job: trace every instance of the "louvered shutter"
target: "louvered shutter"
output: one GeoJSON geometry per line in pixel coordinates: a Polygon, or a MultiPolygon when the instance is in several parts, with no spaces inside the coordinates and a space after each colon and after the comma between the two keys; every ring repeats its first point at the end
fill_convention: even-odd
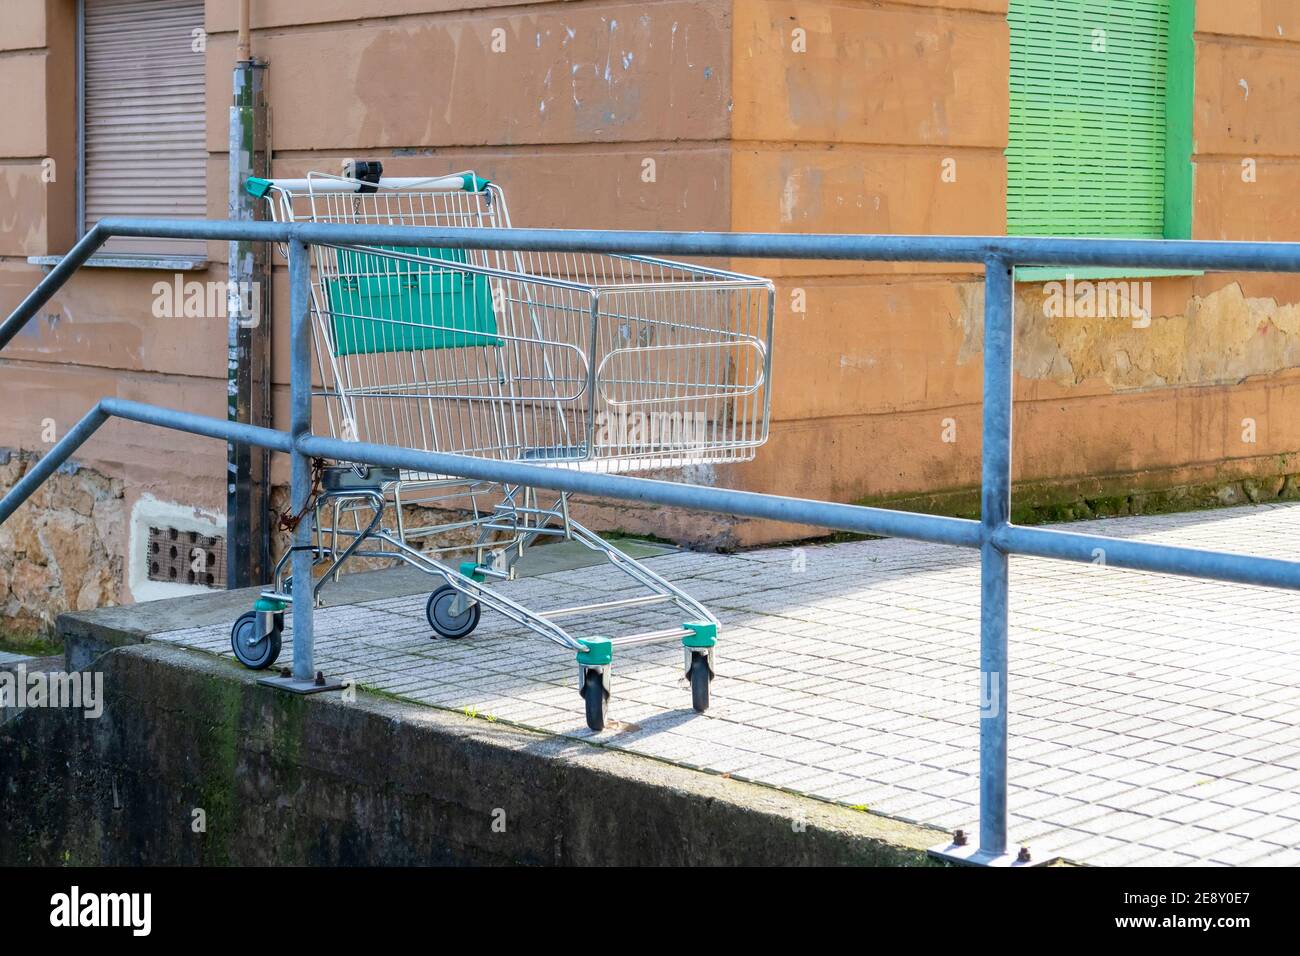
{"type": "MultiPolygon", "coordinates": [[[[204,0],[85,0],[84,41],[84,187],[86,228],[107,216],[202,218],[207,216],[204,75],[204,52],[194,50],[194,31],[204,26],[204,0]]],[[[202,254],[205,243],[151,239],[115,239],[103,248],[105,252],[148,254],[202,254]]]]}
{"type": "Polygon", "coordinates": [[[1169,0],[1010,0],[1009,12],[1011,48],[1007,215],[1010,235],[1159,237],[1163,234],[1166,131],[1166,84],[1169,38],[1169,0]]]}

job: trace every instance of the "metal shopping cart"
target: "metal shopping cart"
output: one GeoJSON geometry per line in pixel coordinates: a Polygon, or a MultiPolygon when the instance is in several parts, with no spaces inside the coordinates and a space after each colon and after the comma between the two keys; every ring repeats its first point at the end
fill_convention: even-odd
{"type": "MultiPolygon", "coordinates": [[[[421,248],[314,245],[312,286],[314,354],[322,386],[316,393],[335,438],[602,472],[658,470],[750,460],[767,438],[774,288],[768,280],[649,257],[421,248]]],[[[395,559],[443,579],[427,600],[427,619],[438,636],[461,639],[476,629],[483,605],[575,653],[588,726],[600,731],[606,720],[614,648],[680,639],[695,710],[707,709],[719,620],[699,602],[571,517],[567,493],[552,497],[531,488],[340,462],[315,468],[315,493],[304,515],[289,516],[281,525],[311,518],[313,562],[324,568],[313,587],[316,596],[349,559],[395,559]],[[544,535],[578,541],[629,576],[646,593],[593,604],[536,611],[513,600],[493,583],[515,578],[517,561],[544,535]],[[678,614],[672,627],[609,637],[571,634],[559,620],[660,604],[678,614]],[[447,520],[412,522],[413,505],[447,520]]],[[[341,176],[312,173],[302,180],[249,180],[248,191],[267,200],[275,220],[395,225],[509,228],[505,196],[498,186],[469,172],[429,179],[382,178],[379,163],[360,163],[341,176]]],[[[276,567],[274,584],[232,628],[232,650],[250,668],[267,668],[277,659],[289,593],[286,552],[276,567]]]]}

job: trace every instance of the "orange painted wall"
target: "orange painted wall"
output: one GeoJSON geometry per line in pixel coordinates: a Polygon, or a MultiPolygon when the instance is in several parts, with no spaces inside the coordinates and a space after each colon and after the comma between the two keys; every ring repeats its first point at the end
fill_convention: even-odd
{"type": "MultiPolygon", "coordinates": [[[[721,0],[540,4],[446,0],[254,0],[254,50],[268,60],[275,175],[334,169],[345,156],[380,158],[392,175],[415,175],[474,167],[506,186],[516,225],[691,229],[997,234],[1005,231],[1008,40],[1004,0],[721,0]],[[493,29],[504,29],[507,51],[494,54],[490,41],[493,29]],[[806,31],[806,53],[790,50],[794,28],[806,31]],[[645,158],[656,159],[657,182],[640,179],[645,158]]],[[[1297,385],[1294,315],[1300,284],[1278,277],[1206,275],[1156,281],[1156,336],[1125,327],[1025,319],[1018,344],[1017,478],[1062,483],[1100,474],[1143,487],[1209,479],[1228,470],[1269,475],[1300,442],[1287,405],[1297,385]],[[1239,441],[1241,417],[1259,420],[1257,443],[1239,441]]],[[[961,265],[740,262],[778,282],[772,441],[752,464],[717,471],[718,484],[847,500],[961,490],[978,480],[980,278],[961,265]],[[958,440],[940,439],[949,418],[958,440]]],[[[66,429],[100,395],[119,395],[222,416],[225,405],[225,325],[221,318],[157,320],[151,317],[152,286],[170,273],[85,269],[4,354],[0,446],[40,451],[46,418],[66,429]]],[[[1300,128],[1292,121],[1300,91],[1300,13],[1282,0],[1200,0],[1197,31],[1195,237],[1300,240],[1300,128]],[[1241,159],[1256,160],[1257,182],[1241,182],[1241,159]]],[[[0,40],[0,98],[0,311],[7,312],[42,275],[26,257],[65,252],[75,237],[72,0],[8,0],[0,40]],[[56,180],[41,181],[44,160],[55,159],[56,180]]],[[[146,494],[211,510],[224,505],[224,448],[211,442],[116,423],[85,449],[82,463],[126,480],[128,497],[146,494]]],[[[225,212],[227,116],[237,0],[207,0],[209,209],[214,218],[225,212]]],[[[608,523],[724,543],[779,539],[799,529],[711,523],[608,509],[608,523]]],[[[277,408],[283,414],[287,374],[283,328],[275,329],[277,408]]],[[[212,244],[205,278],[225,279],[223,245],[212,244]]],[[[1042,287],[1021,287],[1020,309],[1041,308],[1042,287]]],[[[284,282],[276,282],[277,314],[286,315],[284,282]]]]}
{"type": "MultiPolygon", "coordinates": [[[[831,0],[735,0],[732,228],[763,231],[1000,234],[1005,232],[1008,37],[1005,0],[861,4],[831,0]]],[[[1290,277],[1215,274],[1151,280],[1155,322],[1138,330],[1123,318],[1053,321],[1043,317],[1043,284],[1018,285],[1015,445],[1017,481],[1059,485],[1064,496],[1091,475],[1111,493],[1297,470],[1284,456],[1300,448],[1300,436],[1282,399],[1295,391],[1300,350],[1300,282],[1290,277]],[[1242,442],[1244,418],[1256,422],[1256,441],[1242,442]]],[[[773,274],[779,284],[773,437],[763,457],[736,477],[743,482],[847,501],[957,495],[979,482],[981,276],[956,266],[785,262],[744,265],[773,274]]],[[[1293,4],[1201,0],[1196,33],[1194,238],[1300,240],[1295,195],[1300,168],[1300,126],[1276,118],[1295,115],[1300,92],[1300,29],[1293,4]],[[1257,181],[1242,182],[1242,159],[1256,162],[1257,181]]]]}

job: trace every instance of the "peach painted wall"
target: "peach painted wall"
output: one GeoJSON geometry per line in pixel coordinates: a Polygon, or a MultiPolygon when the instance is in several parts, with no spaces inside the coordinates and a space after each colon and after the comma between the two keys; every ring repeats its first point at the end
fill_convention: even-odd
{"type": "MultiPolygon", "coordinates": [[[[470,4],[453,0],[254,0],[254,51],[268,60],[275,175],[335,169],[344,157],[380,158],[393,175],[431,174],[472,167],[505,185],[516,225],[628,228],[996,234],[1005,232],[1008,40],[1004,0],[740,0],[470,4]],[[791,51],[793,29],[805,30],[806,52],[791,51]],[[656,182],[641,181],[646,158],[656,160],[656,182]],[[506,52],[491,50],[495,29],[505,30],[506,52]]],[[[1152,328],[1044,319],[1041,285],[1019,289],[1016,440],[1018,479],[1070,489],[1089,476],[1133,489],[1212,480],[1223,474],[1281,475],[1300,443],[1294,408],[1298,282],[1278,277],[1207,275],[1156,280],[1152,328]],[[1255,444],[1239,440],[1244,416],[1259,422],[1255,444]]],[[[851,500],[957,493],[977,482],[979,455],[979,277],[963,266],[745,261],[734,264],[778,281],[772,440],[755,462],[711,475],[721,485],[851,500]],[[955,423],[957,441],[942,441],[946,419],[955,423]]],[[[219,415],[225,410],[225,320],[152,318],[152,285],[170,273],[85,269],[2,355],[0,446],[40,451],[47,419],[66,429],[101,395],[116,395],[219,415]]],[[[1300,12],[1285,0],[1200,0],[1196,44],[1194,236],[1201,238],[1300,240],[1300,128],[1294,121],[1300,89],[1300,12]],[[1241,181],[1241,160],[1256,159],[1257,181],[1241,181]]],[[[7,313],[42,275],[26,257],[65,252],[75,237],[72,0],[7,0],[0,51],[0,309],[7,313]],[[44,160],[55,160],[56,181],[41,180],[44,160]]],[[[144,494],[210,511],[224,507],[224,447],[138,426],[113,424],[83,450],[82,464],[124,480],[129,501],[144,494]]],[[[209,213],[225,214],[227,111],[235,41],[235,0],[207,0],[209,213]]],[[[594,511],[605,524],[722,544],[787,538],[800,529],[710,521],[610,507],[594,511]]],[[[283,322],[275,330],[277,409],[283,414],[287,373],[283,322]]],[[[212,244],[208,271],[186,277],[224,280],[224,245],[212,244]]],[[[278,316],[286,315],[287,289],[274,288],[278,316]]]]}

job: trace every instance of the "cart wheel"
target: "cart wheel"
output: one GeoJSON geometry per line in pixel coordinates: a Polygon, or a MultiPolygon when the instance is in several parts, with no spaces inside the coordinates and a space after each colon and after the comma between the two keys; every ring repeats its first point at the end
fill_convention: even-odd
{"type": "Polygon", "coordinates": [[[463,638],[471,633],[478,625],[481,614],[481,604],[475,601],[467,610],[459,615],[452,615],[451,606],[459,593],[454,586],[447,584],[437,589],[431,594],[426,607],[427,618],[432,628],[442,637],[453,639],[463,638]]]}
{"type": "Polygon", "coordinates": [[[708,708],[710,702],[709,695],[711,678],[706,655],[697,653],[692,655],[692,662],[688,672],[688,677],[690,682],[693,708],[696,712],[704,713],[708,708]]]}
{"type": "Polygon", "coordinates": [[[605,689],[601,673],[595,670],[588,670],[585,676],[582,694],[585,701],[586,716],[587,724],[592,731],[599,732],[603,730],[605,726],[609,695],[605,689]]]}
{"type": "Polygon", "coordinates": [[[239,617],[232,628],[231,637],[232,650],[239,661],[248,668],[254,670],[263,670],[273,665],[281,652],[281,635],[283,628],[283,613],[276,614],[274,626],[271,633],[264,638],[258,639],[257,611],[249,611],[239,617]]]}

